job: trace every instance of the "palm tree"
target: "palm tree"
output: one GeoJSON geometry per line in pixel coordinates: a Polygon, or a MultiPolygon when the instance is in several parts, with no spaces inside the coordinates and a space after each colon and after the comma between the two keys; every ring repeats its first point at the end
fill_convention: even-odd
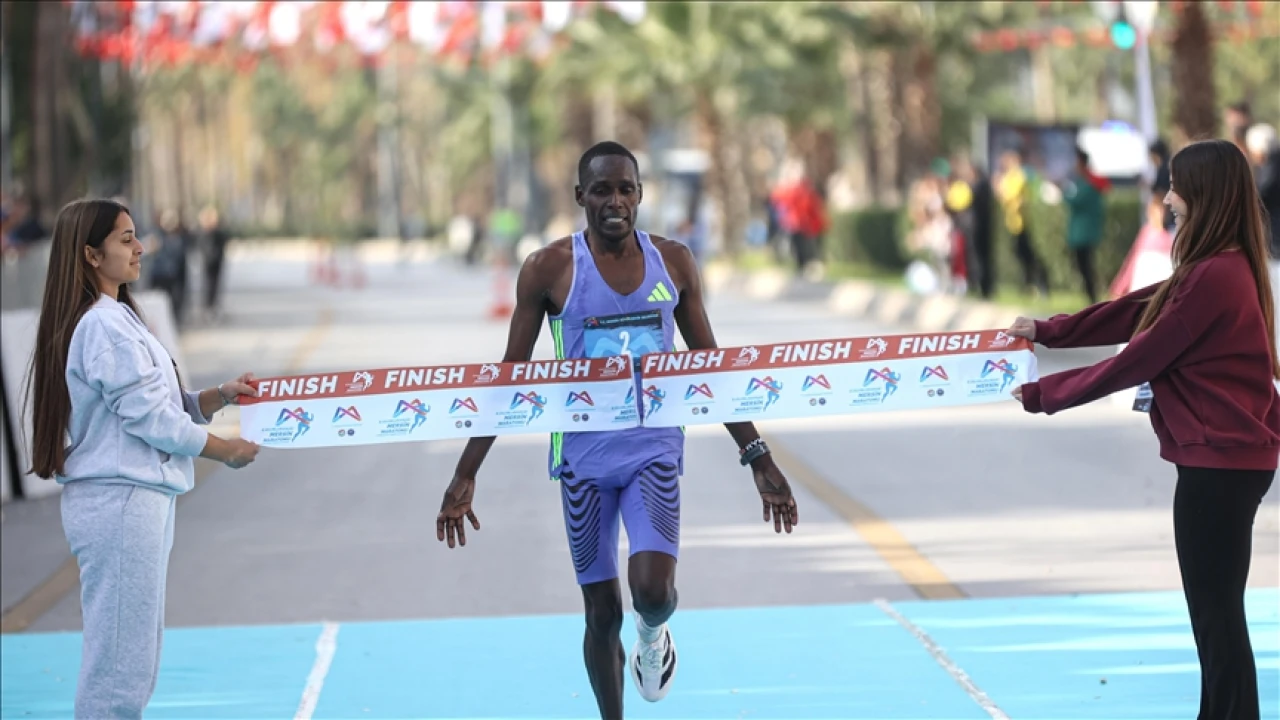
{"type": "Polygon", "coordinates": [[[1191,2],[1183,5],[1179,14],[1172,46],[1172,76],[1175,93],[1174,122],[1186,139],[1201,139],[1217,135],[1218,114],[1213,67],[1214,52],[1212,32],[1200,2],[1191,2]]]}
{"type": "MultiPolygon", "coordinates": [[[[708,175],[712,198],[719,206],[725,251],[736,256],[744,243],[750,208],[750,192],[747,177],[747,117],[770,106],[769,95],[778,89],[769,76],[792,72],[804,62],[793,55],[792,32],[802,29],[814,30],[812,19],[806,27],[801,4],[768,5],[753,3],[670,2],[651,5],[646,17],[633,27],[605,12],[579,21],[567,28],[571,41],[544,75],[544,95],[558,97],[572,86],[597,91],[607,86],[622,107],[648,104],[673,115],[691,114],[699,143],[712,160],[708,175]]],[[[831,154],[818,142],[812,154],[831,154]]],[[[782,88],[797,97],[794,88],[782,88]]]]}
{"type": "Polygon", "coordinates": [[[844,2],[814,7],[814,12],[829,21],[833,30],[842,34],[852,45],[858,61],[842,64],[846,71],[860,73],[862,77],[847,77],[851,86],[871,86],[863,105],[874,117],[863,125],[868,134],[880,135],[873,143],[882,150],[874,167],[893,178],[893,186],[901,193],[910,180],[923,174],[942,149],[942,106],[938,84],[939,70],[944,63],[971,62],[974,52],[970,42],[972,32],[998,24],[1005,10],[997,3],[902,3],[844,2]]]}

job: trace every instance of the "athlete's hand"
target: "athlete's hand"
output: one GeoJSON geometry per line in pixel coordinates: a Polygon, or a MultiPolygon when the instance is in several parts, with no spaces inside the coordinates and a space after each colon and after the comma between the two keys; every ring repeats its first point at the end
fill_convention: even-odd
{"type": "Polygon", "coordinates": [[[784,527],[787,533],[791,533],[793,526],[798,525],[798,509],[787,480],[769,455],[765,455],[752,462],[754,480],[763,502],[763,518],[765,522],[773,521],[776,533],[781,533],[784,527]]]}
{"type": "Polygon", "coordinates": [[[471,508],[475,487],[475,479],[469,477],[455,476],[445,492],[440,511],[437,517],[437,537],[440,542],[447,540],[449,548],[455,548],[455,536],[459,545],[466,546],[464,518],[470,521],[473,528],[478,531],[480,527],[478,520],[471,508]]]}
{"type": "Polygon", "coordinates": [[[1024,338],[1030,341],[1034,342],[1036,337],[1036,328],[1034,320],[1019,316],[1005,332],[1008,336],[1024,338]]]}

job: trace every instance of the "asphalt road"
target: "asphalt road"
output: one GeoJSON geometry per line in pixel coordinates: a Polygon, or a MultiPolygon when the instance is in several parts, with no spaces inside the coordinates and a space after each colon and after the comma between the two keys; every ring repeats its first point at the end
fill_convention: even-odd
{"type": "MultiPolygon", "coordinates": [[[[683,608],[711,608],[916,599],[929,577],[974,598],[1180,588],[1170,520],[1175,471],[1157,457],[1157,446],[1145,416],[1101,403],[1051,418],[1027,416],[1013,401],[988,407],[865,415],[817,421],[779,421],[763,425],[798,493],[801,522],[795,534],[779,536],[759,520],[758,497],[723,427],[690,427],[683,492],[682,554],[677,578],[683,608]]],[[[181,502],[169,580],[168,623],[171,627],[578,612],[581,603],[564,539],[558,488],[544,477],[548,438],[522,435],[498,440],[481,472],[475,506],[483,526],[464,549],[450,551],[434,538],[434,515],[463,443],[439,442],[298,451],[265,451],[246,471],[214,470],[181,502]]],[[[249,370],[263,374],[492,360],[502,355],[507,327],[486,317],[493,277],[447,260],[369,263],[364,289],[310,286],[307,260],[239,249],[227,265],[227,319],[218,325],[193,324],[182,341],[187,373],[194,384],[207,385],[249,370]]],[[[721,346],[905,331],[833,314],[807,303],[764,303],[715,294],[709,308],[721,346]]],[[[3,525],[3,604],[8,609],[67,558],[55,498],[8,504],[3,525]]],[[[1280,584],[1277,491],[1272,489],[1256,522],[1252,587],[1280,584]]],[[[31,631],[79,629],[78,589],[71,591],[38,618],[31,631]]],[[[1106,352],[1042,353],[1041,374],[1105,357],[1106,352]]],[[[551,339],[544,331],[534,357],[552,357],[551,339]]],[[[235,432],[234,409],[217,426],[235,432]]]]}

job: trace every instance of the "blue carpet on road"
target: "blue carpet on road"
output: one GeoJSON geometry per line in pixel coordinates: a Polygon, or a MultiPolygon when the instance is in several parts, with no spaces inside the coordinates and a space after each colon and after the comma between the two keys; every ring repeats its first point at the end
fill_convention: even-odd
{"type": "MultiPolygon", "coordinates": [[[[646,703],[627,685],[627,718],[824,718],[987,718],[991,716],[952,675],[961,673],[1005,715],[1015,720],[1194,718],[1198,705],[1198,665],[1180,592],[894,603],[891,607],[926,634],[953,664],[950,675],[915,636],[876,605],[856,605],[680,611],[671,624],[681,660],[673,691],[662,703],[646,703]]],[[[596,718],[594,702],[581,660],[581,618],[572,616],[341,623],[327,674],[313,673],[322,625],[170,629],[167,633],[161,678],[147,718],[294,718],[309,681],[324,680],[311,718],[596,718]]],[[[78,633],[4,635],[0,640],[0,716],[7,718],[70,718],[79,659],[78,633]]],[[[1263,718],[1280,720],[1280,590],[1250,590],[1247,608],[1259,671],[1263,718]]],[[[623,640],[629,651],[635,632],[627,622],[623,640]]]]}

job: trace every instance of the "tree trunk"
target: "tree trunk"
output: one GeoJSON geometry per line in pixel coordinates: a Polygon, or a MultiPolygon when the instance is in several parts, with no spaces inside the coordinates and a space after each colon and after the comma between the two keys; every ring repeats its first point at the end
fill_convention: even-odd
{"type": "Polygon", "coordinates": [[[1186,138],[1193,140],[1217,136],[1218,113],[1213,72],[1213,40],[1210,27],[1199,1],[1183,5],[1172,44],[1172,78],[1175,91],[1174,121],[1186,138]]]}
{"type": "Polygon", "coordinates": [[[863,54],[854,43],[846,42],[842,48],[840,60],[840,69],[859,141],[850,164],[850,175],[854,191],[861,204],[868,197],[874,205],[882,203],[882,181],[871,90],[872,74],[863,54]]]}
{"type": "Polygon", "coordinates": [[[887,51],[877,51],[872,54],[867,68],[869,79],[869,105],[874,131],[868,139],[875,143],[876,163],[879,169],[876,190],[879,202],[889,205],[895,204],[902,195],[900,176],[899,137],[903,129],[899,119],[900,95],[894,71],[893,55],[887,51]]]}
{"type": "Polygon", "coordinates": [[[750,119],[742,133],[744,176],[753,207],[759,202],[767,201],[772,185],[772,174],[785,158],[787,132],[779,119],[771,117],[759,117],[750,119]]]}
{"type": "Polygon", "coordinates": [[[28,189],[41,219],[49,227],[67,191],[65,164],[67,134],[58,109],[59,98],[65,93],[68,80],[66,70],[66,6],[62,3],[48,2],[37,5],[35,57],[31,87],[33,151],[31,160],[28,164],[33,182],[28,189]]]}
{"type": "Polygon", "coordinates": [[[919,44],[898,57],[901,62],[898,78],[901,84],[901,103],[904,125],[900,140],[901,164],[898,174],[899,189],[903,189],[929,171],[930,164],[940,151],[941,111],[936,89],[937,61],[933,49],[919,44]]]}
{"type": "Polygon", "coordinates": [[[620,105],[620,117],[618,129],[618,141],[632,150],[650,152],[648,147],[653,121],[653,115],[647,97],[645,101],[620,105]]]}
{"type": "Polygon", "coordinates": [[[606,83],[596,88],[592,94],[592,116],[593,140],[597,142],[606,141],[617,141],[619,130],[619,109],[615,91],[612,85],[606,83]]]}
{"type": "Polygon", "coordinates": [[[170,119],[172,131],[172,153],[171,158],[173,175],[175,182],[175,201],[172,207],[181,216],[185,217],[190,195],[190,184],[188,180],[188,167],[187,160],[191,155],[187,147],[188,135],[185,131],[188,121],[186,110],[187,104],[179,97],[170,111],[170,119]]]}
{"type": "Polygon", "coordinates": [[[552,189],[552,217],[560,215],[577,218],[581,212],[574,202],[573,188],[577,183],[577,164],[582,154],[593,144],[594,122],[593,108],[590,99],[579,88],[572,89],[564,96],[560,121],[562,129],[561,140],[556,146],[541,153],[541,162],[543,182],[552,189]]]}
{"type": "Polygon", "coordinates": [[[807,125],[792,133],[790,140],[791,152],[804,163],[806,177],[819,193],[824,193],[831,177],[838,168],[839,154],[835,133],[830,129],[820,129],[807,125]]]}
{"type": "Polygon", "coordinates": [[[696,100],[696,111],[703,134],[704,143],[712,160],[708,173],[720,211],[723,250],[730,257],[737,257],[743,248],[749,212],[749,196],[744,177],[740,146],[735,138],[736,102],[729,89],[722,88],[717,91],[699,93],[696,100]]]}

